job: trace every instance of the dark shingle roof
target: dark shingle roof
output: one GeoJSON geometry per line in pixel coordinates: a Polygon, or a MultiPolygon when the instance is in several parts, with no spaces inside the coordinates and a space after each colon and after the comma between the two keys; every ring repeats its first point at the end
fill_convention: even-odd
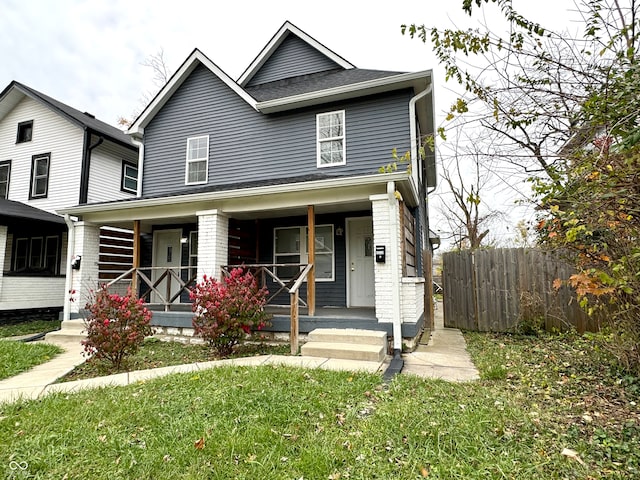
{"type": "Polygon", "coordinates": [[[339,69],[326,71],[313,74],[289,78],[245,88],[248,93],[259,102],[277,99],[329,89],[399,75],[405,72],[398,72],[360,69],[355,68],[351,69],[339,69]]]}
{"type": "Polygon", "coordinates": [[[74,123],[82,127],[86,127],[115,141],[125,145],[136,148],[129,136],[119,129],[100,120],[96,119],[93,115],[80,111],[19,82],[13,81],[1,96],[13,86],[15,86],[26,94],[47,104],[74,123]]]}
{"type": "Polygon", "coordinates": [[[42,210],[20,202],[4,199],[0,199],[0,218],[17,219],[23,219],[39,221],[64,225],[65,223],[64,218],[46,211],[42,210]]]}

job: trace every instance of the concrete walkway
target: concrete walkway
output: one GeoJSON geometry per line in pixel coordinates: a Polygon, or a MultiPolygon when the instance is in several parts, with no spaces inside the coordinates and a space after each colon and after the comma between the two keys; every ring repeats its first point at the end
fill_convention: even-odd
{"type": "Polygon", "coordinates": [[[413,374],[425,378],[435,378],[457,382],[471,381],[479,379],[479,373],[468,354],[465,341],[460,330],[452,328],[445,328],[444,324],[442,304],[439,303],[434,316],[434,329],[427,345],[419,345],[413,352],[401,355],[404,361],[403,374],[413,374]]]}
{"type": "MultiPolygon", "coordinates": [[[[81,343],[62,339],[50,339],[49,342],[59,345],[66,351],[51,360],[19,375],[0,381],[0,403],[15,401],[20,398],[35,399],[53,392],[73,392],[88,388],[111,386],[121,386],[170,374],[192,372],[222,366],[256,366],[272,364],[321,369],[372,372],[384,372],[388,366],[389,358],[382,362],[373,362],[302,356],[267,355],[180,365],[118,374],[108,376],[57,384],[53,383],[84,361],[81,343]]],[[[402,373],[417,375],[426,378],[438,378],[454,382],[475,380],[480,377],[466,350],[466,344],[459,330],[443,328],[442,309],[438,308],[435,315],[436,327],[427,345],[421,345],[413,352],[403,355],[404,365],[402,373]]]]}

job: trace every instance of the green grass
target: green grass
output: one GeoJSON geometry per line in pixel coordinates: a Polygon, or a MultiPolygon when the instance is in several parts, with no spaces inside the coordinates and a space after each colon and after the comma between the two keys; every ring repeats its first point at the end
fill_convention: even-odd
{"type": "Polygon", "coordinates": [[[27,343],[4,340],[0,340],[0,380],[13,376],[28,370],[33,367],[51,359],[63,351],[58,347],[53,345],[41,343],[27,343]]]}
{"type": "MultiPolygon", "coordinates": [[[[146,338],[137,353],[125,360],[122,370],[127,371],[140,370],[215,360],[220,358],[214,355],[213,350],[203,345],[161,341],[156,338],[146,338]]],[[[57,382],[66,382],[119,373],[114,370],[109,362],[99,361],[93,359],[78,366],[72,371],[57,382]]],[[[229,358],[271,354],[290,354],[290,348],[288,344],[269,344],[261,342],[246,342],[237,346],[234,352],[229,358]]]]}
{"type": "Polygon", "coordinates": [[[32,320],[13,324],[0,324],[0,338],[5,338],[15,336],[27,335],[56,330],[60,328],[61,321],[41,320],[32,320]]]}
{"type": "Polygon", "coordinates": [[[134,385],[72,394],[56,394],[39,400],[0,406],[0,471],[10,476],[9,465],[24,464],[26,478],[109,479],[273,479],[410,479],[421,478],[456,479],[638,478],[640,465],[637,381],[606,368],[588,341],[565,336],[532,338],[473,334],[466,337],[484,379],[477,382],[456,384],[401,375],[385,387],[379,375],[266,366],[257,368],[227,367],[167,377],[134,385]],[[492,365],[500,365],[499,374],[486,375],[492,365]],[[577,458],[561,454],[564,448],[576,451],[577,458]]]}

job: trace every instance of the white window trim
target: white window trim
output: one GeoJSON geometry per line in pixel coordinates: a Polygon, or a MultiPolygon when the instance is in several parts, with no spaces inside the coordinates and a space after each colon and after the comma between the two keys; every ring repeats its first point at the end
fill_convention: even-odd
{"type": "Polygon", "coordinates": [[[47,198],[48,196],[48,188],[50,176],[50,154],[45,154],[41,155],[33,155],[32,162],[31,169],[32,167],[30,191],[31,192],[30,199],[47,198]],[[38,161],[42,160],[46,159],[47,165],[47,173],[43,175],[36,175],[38,161]],[[45,189],[44,193],[37,194],[35,191],[36,184],[38,179],[42,179],[46,179],[45,184],[45,189]]]}
{"type": "Polygon", "coordinates": [[[203,135],[201,136],[191,137],[187,138],[186,147],[186,152],[185,159],[186,157],[185,170],[185,185],[191,185],[206,184],[208,181],[208,173],[209,151],[209,135],[203,135]],[[202,138],[206,138],[207,140],[206,158],[189,159],[189,145],[190,141],[202,139],[202,138]],[[196,182],[189,182],[189,169],[190,163],[200,162],[205,160],[206,164],[205,171],[205,180],[196,182]]]}
{"type": "Polygon", "coordinates": [[[322,168],[346,165],[346,110],[337,110],[339,111],[324,112],[316,115],[316,138],[317,160],[317,168],[322,168]],[[341,114],[342,118],[342,136],[320,139],[320,117],[327,115],[332,115],[334,114],[341,114]],[[321,150],[320,145],[324,142],[339,140],[342,139],[342,162],[322,164],[321,161],[321,150]]]}
{"type": "MultiPolygon", "coordinates": [[[[297,263],[304,264],[308,264],[307,233],[307,226],[303,226],[291,225],[293,226],[274,227],[273,238],[273,263],[275,264],[279,263],[277,260],[277,256],[284,256],[299,255],[301,260],[297,263]],[[297,229],[299,229],[300,235],[300,244],[299,246],[300,252],[296,252],[276,253],[276,238],[278,230],[297,229]]],[[[316,229],[324,227],[330,227],[333,240],[333,247],[331,251],[331,256],[332,274],[330,278],[315,278],[316,282],[335,282],[335,239],[334,224],[325,224],[323,225],[316,225],[316,229]]],[[[329,255],[326,253],[321,253],[318,255],[329,255]]],[[[281,279],[285,281],[289,279],[281,279]]]]}
{"type": "Polygon", "coordinates": [[[11,160],[7,160],[9,161],[0,161],[0,169],[5,168],[7,169],[7,178],[6,182],[2,182],[2,183],[6,183],[6,194],[4,197],[0,197],[1,198],[8,199],[9,197],[9,191],[11,175],[11,160]]]}
{"type": "Polygon", "coordinates": [[[133,163],[126,160],[122,160],[122,169],[121,190],[126,192],[133,193],[137,193],[138,169],[137,165],[133,163]],[[128,188],[126,185],[126,179],[130,179],[135,181],[136,188],[128,188]],[[135,176],[127,175],[127,169],[135,169],[135,176]]]}

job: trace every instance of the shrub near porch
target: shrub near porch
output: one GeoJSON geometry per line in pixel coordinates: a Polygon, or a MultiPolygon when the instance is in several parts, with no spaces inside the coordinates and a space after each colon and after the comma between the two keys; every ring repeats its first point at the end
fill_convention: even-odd
{"type": "Polygon", "coordinates": [[[232,353],[234,346],[254,329],[262,329],[266,324],[268,316],[264,311],[268,292],[266,288],[258,288],[256,280],[251,273],[240,268],[233,268],[228,276],[219,281],[205,275],[202,281],[198,283],[190,295],[192,302],[194,333],[200,336],[223,357],[232,353]]]}

